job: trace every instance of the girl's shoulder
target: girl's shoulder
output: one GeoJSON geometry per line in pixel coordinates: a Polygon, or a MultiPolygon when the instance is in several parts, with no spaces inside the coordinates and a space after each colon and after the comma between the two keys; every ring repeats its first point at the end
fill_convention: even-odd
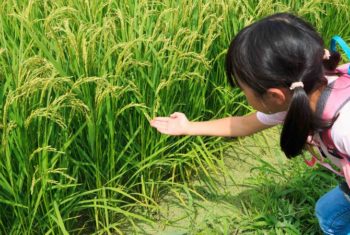
{"type": "Polygon", "coordinates": [[[272,114],[268,114],[260,112],[257,112],[257,119],[262,123],[266,125],[276,125],[281,124],[283,123],[287,112],[285,111],[281,112],[280,112],[272,114]]]}

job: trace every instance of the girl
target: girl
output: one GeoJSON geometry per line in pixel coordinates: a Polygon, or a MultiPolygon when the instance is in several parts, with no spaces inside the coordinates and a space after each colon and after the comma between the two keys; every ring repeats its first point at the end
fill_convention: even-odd
{"type": "MultiPolygon", "coordinates": [[[[340,60],[340,53],[325,51],[323,41],[319,34],[308,23],[293,15],[286,13],[280,13],[265,18],[248,26],[238,33],[231,43],[227,53],[226,62],[227,76],[231,85],[236,85],[240,87],[247,98],[248,102],[257,112],[241,117],[229,117],[221,119],[201,122],[190,122],[183,113],[176,112],[167,117],[156,117],[151,122],[151,126],[156,128],[161,133],[172,135],[242,136],[246,136],[279,124],[283,124],[280,142],[281,148],[289,159],[300,154],[306,145],[308,136],[312,136],[312,140],[320,145],[324,155],[340,168],[339,160],[324,149],[319,134],[320,130],[331,128],[331,135],[337,149],[350,157],[350,101],[341,108],[341,114],[336,119],[326,120],[321,118],[319,110],[323,105],[320,98],[325,92],[329,82],[337,78],[334,74],[330,77],[328,72],[335,69],[340,60]]],[[[348,188],[346,184],[345,187],[337,187],[329,192],[319,199],[316,205],[316,214],[321,228],[325,234],[347,234],[350,230],[350,201],[347,193],[348,188]]]]}

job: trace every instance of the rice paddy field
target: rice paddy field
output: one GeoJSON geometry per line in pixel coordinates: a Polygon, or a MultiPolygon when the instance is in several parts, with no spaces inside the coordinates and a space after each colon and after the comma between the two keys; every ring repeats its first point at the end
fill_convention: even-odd
{"type": "Polygon", "coordinates": [[[233,190],[239,185],[239,196],[233,198],[238,205],[234,215],[208,218],[207,222],[186,228],[184,234],[320,234],[317,223],[313,215],[313,205],[319,196],[337,183],[337,179],[321,169],[307,169],[300,160],[286,161],[273,140],[278,135],[277,131],[241,140],[206,137],[172,137],[159,134],[148,123],[154,116],[166,116],[175,111],[185,112],[190,120],[205,120],[232,115],[242,115],[251,111],[241,92],[228,86],[224,70],[224,59],[229,42],[240,29],[262,17],[276,12],[287,11],[292,12],[311,22],[328,42],[331,36],[338,34],[350,43],[349,0],[152,0],[107,0],[103,1],[83,0],[0,0],[0,210],[0,234],[146,234],[140,223],[155,228],[165,221],[159,217],[167,195],[171,195],[185,207],[217,197],[227,179],[234,182],[233,190]],[[249,160],[242,171],[249,173],[244,180],[237,180],[242,173],[238,165],[249,160]],[[204,187],[197,187],[194,181],[199,181],[204,187]],[[281,160],[278,164],[272,164],[277,157],[281,160]],[[217,180],[220,175],[225,181],[217,180]]]}

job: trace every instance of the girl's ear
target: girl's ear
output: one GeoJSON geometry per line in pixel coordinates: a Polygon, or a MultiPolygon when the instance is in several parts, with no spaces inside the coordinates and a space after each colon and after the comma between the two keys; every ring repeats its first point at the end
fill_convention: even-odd
{"type": "Polygon", "coordinates": [[[289,95],[289,90],[285,88],[269,88],[266,93],[266,96],[267,100],[273,104],[281,106],[287,106],[290,94],[289,95]]]}

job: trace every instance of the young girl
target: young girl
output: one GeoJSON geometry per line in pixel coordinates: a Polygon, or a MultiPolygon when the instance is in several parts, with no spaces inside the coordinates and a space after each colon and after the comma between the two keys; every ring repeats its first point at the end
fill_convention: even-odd
{"type": "MultiPolygon", "coordinates": [[[[238,33],[231,43],[227,53],[226,62],[227,76],[231,85],[236,85],[240,87],[247,98],[248,102],[257,112],[245,116],[229,117],[221,119],[201,122],[190,122],[183,113],[176,112],[167,117],[156,117],[151,122],[151,126],[155,127],[161,133],[172,135],[240,136],[246,136],[279,124],[283,124],[280,142],[281,148],[289,159],[300,154],[307,144],[308,137],[312,135],[312,140],[320,145],[324,155],[340,168],[339,159],[333,156],[322,147],[322,142],[319,135],[320,130],[331,128],[331,135],[337,149],[342,153],[350,156],[350,101],[341,108],[340,115],[334,120],[322,120],[319,109],[324,105],[319,98],[324,95],[329,83],[338,77],[333,73],[331,77],[327,71],[334,71],[340,59],[340,53],[325,51],[323,41],[319,34],[308,23],[293,15],[285,13],[280,13],[265,18],[248,26],[238,33]]],[[[332,190],[319,199],[316,205],[316,215],[325,234],[347,234],[350,230],[350,201],[347,193],[349,187],[345,184],[332,190]]]]}

